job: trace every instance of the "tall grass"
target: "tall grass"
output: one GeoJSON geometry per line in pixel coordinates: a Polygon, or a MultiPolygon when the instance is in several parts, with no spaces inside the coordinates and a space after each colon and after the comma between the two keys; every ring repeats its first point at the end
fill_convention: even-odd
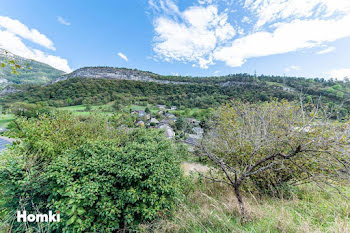
{"type": "Polygon", "coordinates": [[[262,197],[258,198],[251,194],[245,194],[246,207],[249,215],[247,220],[242,221],[238,211],[238,205],[230,187],[218,184],[204,182],[202,183],[196,183],[183,202],[179,205],[177,210],[171,218],[163,220],[152,225],[144,225],[141,231],[148,232],[246,232],[327,232],[350,232],[350,200],[350,188],[344,189],[342,195],[329,188],[321,188],[311,184],[302,186],[293,191],[291,195],[288,199],[269,197],[262,197]]]}

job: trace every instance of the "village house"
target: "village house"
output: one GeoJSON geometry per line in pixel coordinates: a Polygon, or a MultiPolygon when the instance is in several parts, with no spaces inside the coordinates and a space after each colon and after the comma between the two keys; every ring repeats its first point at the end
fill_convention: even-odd
{"type": "Polygon", "coordinates": [[[175,137],[175,133],[173,129],[172,129],[170,125],[166,124],[160,124],[156,127],[159,129],[164,130],[164,131],[166,138],[171,139],[173,139],[175,137]]]}
{"type": "Polygon", "coordinates": [[[192,132],[197,135],[203,135],[204,131],[201,127],[194,127],[193,129],[192,127],[192,132]]]}
{"type": "Polygon", "coordinates": [[[139,127],[144,127],[145,125],[144,121],[140,120],[136,122],[135,125],[139,127]]]}
{"type": "Polygon", "coordinates": [[[166,124],[170,125],[174,123],[174,120],[173,120],[169,118],[165,118],[161,120],[160,123],[161,124],[166,124]]]}
{"type": "Polygon", "coordinates": [[[202,137],[201,135],[193,134],[188,134],[186,140],[185,138],[185,143],[186,143],[192,146],[196,146],[199,145],[200,141],[201,141],[202,137]]]}
{"type": "Polygon", "coordinates": [[[149,124],[147,125],[152,127],[157,126],[160,122],[155,118],[151,118],[148,123],[149,124]]]}
{"type": "Polygon", "coordinates": [[[166,109],[166,105],[157,105],[157,107],[161,110],[165,110],[166,109]]]}
{"type": "Polygon", "coordinates": [[[142,117],[146,115],[146,112],[143,110],[138,110],[137,112],[139,117],[142,117]]]}
{"type": "Polygon", "coordinates": [[[165,117],[170,119],[176,121],[176,119],[177,119],[175,115],[170,113],[166,113],[165,116],[165,117]]]}

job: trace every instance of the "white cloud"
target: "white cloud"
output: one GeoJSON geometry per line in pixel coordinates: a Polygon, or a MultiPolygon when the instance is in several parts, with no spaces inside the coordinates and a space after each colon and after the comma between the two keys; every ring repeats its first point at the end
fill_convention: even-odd
{"type": "Polygon", "coordinates": [[[128,61],[128,60],[127,56],[120,52],[119,51],[118,56],[122,58],[123,60],[128,61]]]}
{"type": "Polygon", "coordinates": [[[42,46],[52,50],[55,50],[55,48],[52,41],[45,35],[40,33],[38,30],[34,29],[30,29],[25,25],[19,21],[4,16],[0,16],[0,30],[1,28],[15,35],[19,36],[23,38],[31,41],[42,46]]]}
{"type": "MultiPolygon", "coordinates": [[[[151,0],[154,5],[162,14],[156,17],[154,27],[156,35],[153,46],[154,50],[159,57],[166,61],[192,62],[201,67],[206,68],[218,61],[224,61],[228,66],[235,67],[241,66],[250,58],[267,56],[304,50],[309,48],[326,46],[330,42],[350,36],[350,0],[242,0],[241,11],[247,13],[237,22],[244,23],[250,22],[253,26],[252,28],[242,27],[238,24],[234,29],[229,20],[230,15],[238,16],[230,10],[219,12],[217,1],[211,4],[204,0],[199,0],[199,6],[192,6],[181,12],[171,0],[157,0],[151,0]]],[[[333,46],[318,52],[319,55],[334,51],[333,46]]]]}
{"type": "Polygon", "coordinates": [[[213,74],[216,75],[220,74],[222,72],[220,70],[216,70],[216,72],[215,70],[213,74]]]}
{"type": "Polygon", "coordinates": [[[301,67],[300,66],[292,65],[290,66],[286,68],[285,67],[285,72],[297,71],[301,69],[301,67]]]}
{"type": "Polygon", "coordinates": [[[59,17],[58,15],[57,20],[60,24],[62,24],[66,26],[70,26],[71,24],[71,23],[62,17],[60,15],[59,17]]]}
{"type": "Polygon", "coordinates": [[[27,26],[16,20],[11,19],[7,17],[4,22],[4,17],[0,16],[0,47],[14,54],[28,59],[32,59],[49,65],[57,69],[67,72],[72,72],[69,66],[67,60],[60,57],[51,55],[39,50],[28,47],[23,41],[23,39],[27,39],[40,45],[44,47],[54,49],[53,42],[44,35],[34,29],[29,29],[27,26]],[[14,25],[18,25],[17,29],[14,25]]]}
{"type": "Polygon", "coordinates": [[[333,52],[333,50],[334,52],[336,48],[334,47],[329,47],[327,48],[317,52],[318,55],[321,55],[333,52]]]}
{"type": "Polygon", "coordinates": [[[205,4],[212,4],[213,0],[198,0],[198,3],[202,5],[205,4]]]}
{"type": "Polygon", "coordinates": [[[224,43],[229,39],[233,38],[236,33],[233,27],[227,21],[228,17],[226,13],[219,13],[216,6],[211,5],[206,7],[201,6],[191,7],[181,13],[176,10],[172,11],[172,14],[176,14],[176,17],[170,17],[169,15],[161,16],[155,20],[154,24],[156,35],[154,42],[154,50],[158,56],[162,58],[166,61],[176,60],[177,61],[197,63],[201,68],[208,68],[208,65],[213,64],[212,52],[220,45],[224,43]]]}
{"type": "Polygon", "coordinates": [[[278,54],[282,54],[308,48],[319,46],[324,43],[334,41],[338,39],[350,36],[350,30],[347,29],[350,24],[350,14],[340,19],[324,20],[314,19],[316,20],[295,20],[289,23],[282,23],[278,24],[273,32],[259,31],[233,41],[231,45],[217,49],[214,54],[214,59],[226,62],[227,65],[234,67],[243,65],[248,58],[259,57],[278,54]]]}
{"type": "Polygon", "coordinates": [[[337,13],[347,13],[350,9],[350,0],[254,0],[245,0],[245,7],[258,16],[258,20],[256,24],[258,28],[266,24],[274,22],[280,20],[292,20],[298,18],[300,19],[313,17],[314,18],[327,18],[337,13]]]}
{"type": "Polygon", "coordinates": [[[332,70],[327,74],[331,77],[329,78],[335,78],[339,80],[342,80],[347,77],[348,78],[350,78],[350,68],[344,68],[342,69],[336,69],[332,70]]]}
{"type": "Polygon", "coordinates": [[[242,20],[240,21],[243,23],[249,23],[247,24],[251,23],[251,20],[248,18],[250,17],[244,16],[242,20]]]}

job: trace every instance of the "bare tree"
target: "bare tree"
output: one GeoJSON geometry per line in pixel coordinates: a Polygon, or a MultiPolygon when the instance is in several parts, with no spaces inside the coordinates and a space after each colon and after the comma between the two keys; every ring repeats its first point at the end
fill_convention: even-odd
{"type": "Polygon", "coordinates": [[[223,107],[218,111],[215,129],[208,133],[201,145],[200,152],[212,162],[217,171],[203,176],[214,182],[220,182],[231,186],[238,201],[241,214],[244,218],[246,212],[241,192],[242,186],[247,183],[266,188],[271,184],[278,186],[286,183],[295,185],[302,182],[346,182],[346,177],[349,166],[349,156],[347,152],[348,136],[348,124],[343,124],[331,121],[327,118],[325,113],[319,106],[305,106],[301,103],[272,101],[268,103],[246,104],[239,102],[233,102],[223,107]]]}

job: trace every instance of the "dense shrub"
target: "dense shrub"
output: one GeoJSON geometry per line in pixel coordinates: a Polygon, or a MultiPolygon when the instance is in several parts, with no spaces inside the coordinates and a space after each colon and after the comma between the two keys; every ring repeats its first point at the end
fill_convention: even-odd
{"type": "MultiPolygon", "coordinates": [[[[24,120],[20,121],[22,144],[16,145],[0,159],[0,190],[3,201],[0,206],[5,210],[1,218],[8,223],[7,227],[12,226],[12,232],[25,232],[30,227],[36,232],[40,226],[46,232],[113,232],[119,229],[134,227],[140,223],[150,221],[169,213],[180,194],[180,187],[181,173],[179,161],[174,145],[156,130],[135,129],[127,133],[118,131],[110,128],[106,131],[95,129],[89,119],[82,122],[70,115],[63,114],[66,118],[43,116],[38,121],[30,120],[24,120]],[[25,209],[29,213],[48,213],[49,210],[61,212],[61,222],[43,226],[36,224],[26,226],[15,221],[15,211],[25,209]],[[47,131],[53,133],[43,137],[38,137],[47,131]],[[36,129],[30,129],[35,125],[43,126],[36,129]],[[71,137],[85,137],[83,139],[71,137]],[[69,124],[74,130],[70,130],[69,124]]],[[[62,113],[57,114],[62,117],[62,113]]],[[[105,121],[100,119],[100,123],[105,121]]]]}

